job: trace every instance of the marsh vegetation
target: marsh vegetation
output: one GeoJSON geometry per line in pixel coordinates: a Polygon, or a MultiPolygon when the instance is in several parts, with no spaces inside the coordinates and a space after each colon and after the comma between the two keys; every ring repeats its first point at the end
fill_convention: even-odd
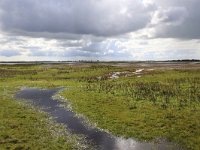
{"type": "Polygon", "coordinates": [[[24,149],[30,149],[34,146],[37,149],[70,149],[78,147],[78,139],[73,135],[64,136],[63,134],[55,136],[52,132],[60,128],[54,123],[46,119],[46,115],[31,107],[15,101],[13,97],[16,92],[19,88],[24,86],[29,87],[34,87],[51,88],[63,86],[69,88],[61,93],[70,103],[74,111],[85,116],[94,124],[98,127],[107,130],[117,136],[121,136],[135,138],[139,140],[157,141],[164,139],[177,143],[186,148],[194,150],[198,150],[200,146],[200,68],[199,64],[185,67],[172,67],[164,65],[145,67],[132,64],[123,67],[111,64],[88,64],[84,64],[24,65],[0,65],[0,92],[1,96],[0,105],[0,131],[0,148],[3,149],[13,149],[17,148],[24,149]],[[110,78],[111,74],[119,72],[119,78],[110,78]],[[133,73],[142,68],[143,70],[138,78],[138,74],[133,73]],[[72,141],[68,139],[74,137],[72,141]],[[52,128],[49,130],[50,124],[52,128]]]}

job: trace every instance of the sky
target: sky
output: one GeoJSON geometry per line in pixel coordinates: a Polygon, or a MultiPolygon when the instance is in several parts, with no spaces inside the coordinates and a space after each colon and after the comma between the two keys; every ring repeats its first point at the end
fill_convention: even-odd
{"type": "Polygon", "coordinates": [[[58,61],[81,60],[127,61],[150,60],[163,60],[186,59],[200,59],[200,0],[0,0],[0,61],[58,61]]]}

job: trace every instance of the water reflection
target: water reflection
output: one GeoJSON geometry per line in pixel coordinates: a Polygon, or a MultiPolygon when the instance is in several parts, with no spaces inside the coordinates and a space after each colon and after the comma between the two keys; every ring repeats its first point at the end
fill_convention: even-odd
{"type": "Polygon", "coordinates": [[[98,148],[96,149],[105,150],[180,150],[180,148],[179,148],[174,145],[170,143],[163,142],[163,143],[156,144],[152,143],[138,142],[132,139],[126,139],[119,137],[115,137],[106,132],[100,130],[95,128],[89,127],[83,123],[83,119],[76,116],[74,112],[71,111],[66,108],[60,107],[63,103],[59,101],[53,99],[52,96],[56,94],[62,88],[52,89],[47,89],[43,90],[34,88],[25,88],[16,94],[16,98],[19,99],[23,99],[28,101],[39,107],[44,111],[47,112],[59,123],[65,124],[72,133],[84,135],[85,136],[87,141],[91,142],[98,148]]]}

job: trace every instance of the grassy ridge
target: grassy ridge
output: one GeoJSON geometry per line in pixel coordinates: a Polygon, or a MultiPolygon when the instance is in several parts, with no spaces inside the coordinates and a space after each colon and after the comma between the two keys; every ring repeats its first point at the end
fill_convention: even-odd
{"type": "Polygon", "coordinates": [[[198,150],[200,146],[200,94],[200,70],[159,70],[147,72],[139,79],[135,76],[127,77],[123,76],[114,80],[109,78],[111,72],[135,72],[134,66],[124,67],[115,67],[99,65],[77,65],[73,66],[67,65],[18,65],[8,66],[4,65],[0,66],[0,93],[1,97],[0,104],[0,127],[3,131],[0,135],[0,148],[5,148],[9,146],[14,149],[17,145],[25,148],[35,147],[39,149],[70,149],[72,145],[76,145],[76,140],[71,141],[65,136],[53,136],[51,131],[47,128],[51,125],[45,118],[45,115],[27,107],[13,100],[12,96],[17,88],[23,86],[51,88],[61,86],[70,87],[65,91],[61,94],[70,101],[74,110],[88,117],[90,121],[97,124],[97,126],[108,130],[116,135],[121,135],[127,137],[133,137],[142,140],[151,140],[157,138],[166,138],[183,146],[193,150],[198,150]],[[7,125],[9,122],[10,126],[7,125]]]}

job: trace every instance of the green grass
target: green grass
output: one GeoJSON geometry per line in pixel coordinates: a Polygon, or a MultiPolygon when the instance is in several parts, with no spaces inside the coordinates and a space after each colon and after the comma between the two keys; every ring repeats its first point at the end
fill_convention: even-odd
{"type": "Polygon", "coordinates": [[[27,150],[31,149],[38,150],[44,149],[44,150],[77,149],[82,149],[84,145],[79,143],[83,142],[80,138],[76,136],[71,134],[66,130],[64,126],[56,123],[46,114],[40,111],[36,108],[34,108],[30,105],[23,102],[17,101],[13,97],[15,93],[21,86],[46,87],[52,87],[52,83],[50,83],[44,79],[37,80],[35,81],[30,79],[31,77],[36,76],[38,72],[43,72],[38,70],[29,70],[32,66],[14,66],[6,66],[0,68],[0,103],[0,149],[2,150],[6,149],[17,150],[27,150]]]}
{"type": "Polygon", "coordinates": [[[91,121],[96,123],[100,128],[107,129],[115,135],[122,135],[126,137],[132,137],[141,140],[152,140],[158,138],[164,138],[177,143],[189,149],[193,149],[198,150],[200,146],[200,90],[200,70],[175,71],[154,72],[156,74],[146,75],[141,78],[129,77],[131,78],[122,78],[118,80],[107,80],[90,82],[83,87],[65,91],[63,94],[67,99],[71,101],[72,107],[78,112],[88,117],[91,121]]]}
{"type": "Polygon", "coordinates": [[[46,119],[48,116],[42,113],[37,112],[37,111],[30,108],[31,107],[23,106],[22,104],[18,104],[12,100],[10,99],[1,99],[0,104],[0,121],[1,119],[0,128],[1,132],[0,133],[0,149],[16,149],[14,150],[20,149],[18,150],[27,149],[44,149],[48,150],[50,149],[54,150],[65,149],[72,149],[76,147],[75,138],[76,137],[70,136],[72,137],[66,136],[64,134],[64,129],[63,127],[50,122],[50,120],[46,119]]]}
{"type": "Polygon", "coordinates": [[[51,150],[66,149],[73,149],[78,148],[77,143],[76,137],[72,135],[69,136],[67,132],[65,131],[64,127],[60,125],[55,123],[49,119],[48,115],[37,110],[28,105],[21,102],[17,102],[12,98],[6,94],[4,88],[0,88],[2,92],[3,89],[3,93],[1,92],[2,98],[1,96],[0,105],[0,149],[20,149],[18,150],[27,149],[44,149],[48,150],[53,149],[51,150]]]}
{"type": "Polygon", "coordinates": [[[114,67],[96,64],[87,64],[86,66],[52,65],[18,65],[8,66],[4,65],[0,66],[0,93],[1,97],[0,102],[0,129],[4,132],[0,132],[0,149],[5,149],[10,146],[10,149],[21,148],[27,149],[31,148],[40,149],[70,149],[77,145],[77,139],[72,135],[59,135],[51,134],[59,130],[63,130],[62,126],[59,126],[46,119],[46,114],[41,113],[27,105],[25,105],[14,100],[13,96],[16,90],[23,86],[50,88],[62,86],[69,87],[61,93],[67,100],[71,102],[72,108],[77,112],[84,115],[93,123],[97,124],[98,127],[105,129],[116,135],[135,138],[141,140],[152,140],[158,138],[164,138],[181,145],[189,149],[198,150],[200,146],[200,70],[159,70],[147,72],[139,79],[135,76],[129,77],[124,77],[114,80],[108,78],[109,73],[118,71],[122,72],[124,71],[135,72],[134,66],[128,67],[114,67]],[[101,80],[97,79],[101,76],[101,80]]]}

